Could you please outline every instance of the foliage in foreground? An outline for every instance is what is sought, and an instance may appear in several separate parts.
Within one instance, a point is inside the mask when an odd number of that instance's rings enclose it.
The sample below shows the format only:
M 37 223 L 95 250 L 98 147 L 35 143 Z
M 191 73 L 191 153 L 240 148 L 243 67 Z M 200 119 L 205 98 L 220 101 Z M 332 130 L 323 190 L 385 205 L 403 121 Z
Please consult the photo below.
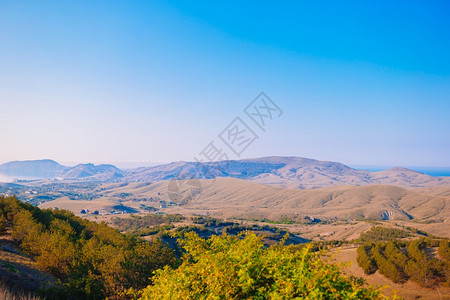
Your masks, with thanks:
M 5 220 L 12 225 L 12 235 L 15 240 L 20 243 L 21 248 L 35 259 L 38 268 L 53 275 L 58 278 L 63 288 L 45 292 L 46 298 L 69 299 L 103 299 L 107 297 L 112 299 L 123 290 L 131 288 L 141 289 L 150 284 L 153 271 L 168 264 L 175 264 L 176 260 L 171 249 L 160 241 L 150 243 L 132 236 L 126 236 L 103 223 L 98 224 L 75 216 L 70 211 L 60 210 L 43 210 L 20 201 L 13 197 L 0 197 L 0 220 Z
M 324 263 L 317 254 L 311 252 L 307 246 L 300 249 L 290 246 L 276 245 L 268 248 L 264 246 L 260 238 L 252 233 L 242 237 L 230 236 L 214 236 L 207 240 L 201 238 L 193 232 L 187 232 L 182 241 L 185 252 L 182 263 L 176 270 L 168 266 L 155 272 L 154 283 L 143 290 L 141 299 L 291 299 L 295 298 L 312 299 L 379 299 L 384 298 L 379 289 L 367 288 L 363 287 L 363 280 L 352 277 L 347 278 L 340 271 L 338 266 Z

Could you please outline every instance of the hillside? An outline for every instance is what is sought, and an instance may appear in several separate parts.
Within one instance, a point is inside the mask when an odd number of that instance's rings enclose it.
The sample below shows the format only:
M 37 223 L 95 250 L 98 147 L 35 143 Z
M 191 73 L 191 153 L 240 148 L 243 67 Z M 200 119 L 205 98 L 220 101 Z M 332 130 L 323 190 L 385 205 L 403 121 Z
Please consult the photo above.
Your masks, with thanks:
M 101 181 L 115 180 L 122 177 L 122 171 L 113 165 L 107 164 L 95 165 L 90 163 L 88 164 L 80 164 L 71 168 L 65 170 L 61 176 L 64 179 L 81 179 L 86 178 L 95 179 Z
M 246 181 L 234 179 L 221 178 L 214 180 L 202 180 L 202 191 L 180 207 L 187 210 L 202 212 L 206 211 L 212 214 L 225 217 L 260 218 L 278 219 L 282 217 L 298 219 L 309 215 L 319 219 L 331 219 L 350 220 L 367 219 L 390 220 L 407 220 L 411 219 L 424 221 L 431 220 L 450 222 L 450 197 L 444 196 L 436 196 L 408 190 L 398 187 L 382 185 L 355 187 L 348 186 L 332 187 L 313 190 L 295 190 L 270 187 Z M 164 187 L 155 185 L 155 191 L 161 194 L 164 200 Z M 186 199 L 186 191 L 182 190 L 180 197 Z
M 21 299 L 23 298 L 19 296 L 24 294 L 23 299 L 31 299 L 31 297 L 24 296 L 26 295 L 32 295 L 43 289 L 49 288 L 56 285 L 57 279 L 53 276 L 38 269 L 35 261 L 21 250 L 20 245 L 11 237 L 11 230 L 9 227 L 6 233 L 0 234 L 0 299 L 8 299 L 7 297 L 8 291 L 18 295 L 16 295 L 16 299 Z
M 189 183 L 181 187 L 178 193 L 168 193 L 168 185 L 174 181 L 163 181 L 151 183 L 109 183 L 96 186 L 83 192 L 95 195 L 93 201 L 72 200 L 68 197 L 63 197 L 40 205 L 40 207 L 55 207 L 66 208 L 76 212 L 86 208 L 99 210 L 103 207 L 110 211 L 119 204 L 123 207 L 143 211 L 151 206 L 153 210 L 165 212 L 188 214 L 210 214 L 217 217 L 226 218 L 232 217 L 250 219 L 254 218 L 259 219 L 267 218 L 275 220 L 285 218 L 300 221 L 308 216 L 322 220 L 360 220 L 365 219 L 388 220 L 408 220 L 432 222 L 450 222 L 450 197 L 446 195 L 434 195 L 429 192 L 425 193 L 420 190 L 409 190 L 395 186 L 379 185 L 362 186 L 358 187 L 348 186 L 330 187 L 311 190 L 286 189 L 268 186 L 244 180 L 229 178 L 202 179 L 197 182 L 201 188 L 193 190 L 189 188 Z
M 23 292 L 38 292 L 48 299 L 124 299 L 119 294 L 129 288 L 140 289 L 151 283 L 150 278 L 154 271 L 167 265 L 175 266 L 176 258 L 169 247 L 158 240 L 149 243 L 136 237 L 124 235 L 103 223 L 96 223 L 75 216 L 67 210 L 42 210 L 14 198 L 0 196 L 0 244 L 3 248 L 0 252 L 0 278 L 8 290 L 16 288 Z

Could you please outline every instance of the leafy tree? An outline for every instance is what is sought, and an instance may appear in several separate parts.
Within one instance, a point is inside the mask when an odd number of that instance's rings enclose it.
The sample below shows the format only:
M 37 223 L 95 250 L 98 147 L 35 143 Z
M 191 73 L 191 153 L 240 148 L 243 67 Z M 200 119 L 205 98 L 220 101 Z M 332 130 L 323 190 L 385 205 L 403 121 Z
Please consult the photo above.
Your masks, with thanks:
M 4 234 L 5 232 L 6 234 L 6 226 L 7 220 L 3 214 L 0 214 L 0 235 Z
M 41 244 L 42 242 L 41 236 L 45 229 L 43 225 L 36 222 L 32 215 L 32 213 L 26 210 L 18 212 L 14 217 L 12 235 L 16 240 L 20 241 L 23 249 L 33 255 L 40 255 Z
M 403 269 L 405 266 L 408 260 L 408 256 L 403 253 L 400 248 L 400 244 L 397 242 L 393 241 L 386 243 L 385 251 L 385 255 L 390 262 L 398 267 Z
M 360 267 L 364 270 L 365 274 L 371 274 L 375 273 L 378 269 L 376 262 L 371 255 L 371 250 L 374 245 L 372 244 L 363 244 L 357 248 L 357 261 Z
M 441 283 L 446 281 L 446 274 L 445 270 L 446 266 L 444 262 L 441 262 L 435 259 L 430 259 L 424 251 L 426 244 L 425 240 L 422 237 L 421 239 L 410 242 L 407 248 L 408 254 L 412 259 L 409 260 L 405 268 L 405 271 L 411 279 L 418 283 L 420 285 L 426 287 L 433 287 Z
M 450 242 L 448 239 L 444 239 L 442 240 L 441 240 L 439 245 L 438 252 L 442 258 L 448 261 L 450 261 Z
M 160 241 L 162 240 L 157 239 L 153 243 L 143 242 L 138 242 L 132 251 L 126 252 L 125 261 L 122 267 L 124 268 L 125 272 L 124 276 L 128 286 L 137 289 L 141 288 L 148 285 L 152 282 L 151 279 L 155 270 L 162 268 L 165 266 L 175 266 L 177 262 L 172 250 Z
M 67 279 L 72 267 L 76 254 L 76 245 L 70 241 L 69 237 L 59 233 L 46 233 L 40 235 L 41 247 L 40 245 L 39 253 L 36 257 L 36 265 L 42 270 L 54 275 L 58 278 L 63 279 Z
M 12 221 L 14 215 L 18 213 L 19 211 L 21 202 L 17 200 L 18 199 L 14 197 L 10 197 L 0 196 L 0 214 L 4 216 L 8 221 Z
M 379 272 L 391 280 L 395 283 L 402 283 L 407 281 L 408 277 L 404 274 L 403 269 L 399 267 L 391 261 L 387 259 L 383 253 L 384 251 L 384 246 L 377 244 L 373 250 L 373 256 L 375 260 L 378 267 Z
M 408 280 L 408 276 L 405 272 L 404 269 L 407 263 L 408 258 L 400 249 L 397 242 L 391 241 L 386 246 L 384 252 L 385 257 L 386 257 L 388 262 L 391 266 L 392 270 L 390 276 L 386 276 L 394 282 L 403 283 Z

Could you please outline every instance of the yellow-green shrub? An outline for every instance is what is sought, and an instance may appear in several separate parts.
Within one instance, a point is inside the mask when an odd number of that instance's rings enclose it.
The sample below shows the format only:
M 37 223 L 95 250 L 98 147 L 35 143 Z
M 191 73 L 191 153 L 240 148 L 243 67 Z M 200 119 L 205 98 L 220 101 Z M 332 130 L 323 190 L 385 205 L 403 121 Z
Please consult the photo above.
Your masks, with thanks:
M 196 234 L 191 232 L 185 234 L 183 246 L 186 251 L 181 265 L 175 269 L 168 267 L 157 271 L 154 279 L 154 283 L 143 290 L 141 299 L 292 299 L 298 297 L 305 299 L 373 299 L 382 298 L 381 292 L 376 289 L 362 287 L 362 282 L 354 278 L 348 278 L 343 275 L 337 266 L 327 264 L 320 260 L 317 254 L 311 253 L 307 247 L 297 251 L 292 247 L 276 245 L 268 248 L 264 247 L 261 239 L 254 234 L 248 234 L 243 237 L 221 236 L 214 236 L 207 240 L 201 238 Z

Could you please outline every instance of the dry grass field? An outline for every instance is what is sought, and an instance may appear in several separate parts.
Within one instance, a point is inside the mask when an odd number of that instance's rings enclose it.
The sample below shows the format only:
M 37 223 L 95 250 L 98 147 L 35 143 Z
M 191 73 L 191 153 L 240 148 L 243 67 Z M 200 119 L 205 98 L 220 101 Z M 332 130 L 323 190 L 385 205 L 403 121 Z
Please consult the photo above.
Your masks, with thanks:
M 406 189 L 398 187 L 382 185 L 368 186 L 346 186 L 332 187 L 310 190 L 286 189 L 267 186 L 243 180 L 226 178 L 220 178 L 213 180 L 200 180 L 201 190 L 195 190 L 193 194 L 187 185 L 181 187 L 176 197 L 169 197 L 167 181 L 151 183 L 104 183 L 90 192 L 102 195 L 95 200 L 75 200 L 64 197 L 38 205 L 43 208 L 57 207 L 70 210 L 79 215 L 81 210 L 99 211 L 97 218 L 103 218 L 107 215 L 127 212 L 148 213 L 152 211 L 163 213 L 190 215 L 206 215 L 223 219 L 231 218 L 235 219 L 256 220 L 268 219 L 275 220 L 286 219 L 301 223 L 307 218 L 312 217 L 328 222 L 311 225 L 294 224 L 288 226 L 291 231 L 298 233 L 307 238 L 322 240 L 337 239 L 352 239 L 371 227 L 365 220 L 382 221 L 393 226 L 411 226 L 439 236 L 450 237 L 450 188 L 445 187 Z

